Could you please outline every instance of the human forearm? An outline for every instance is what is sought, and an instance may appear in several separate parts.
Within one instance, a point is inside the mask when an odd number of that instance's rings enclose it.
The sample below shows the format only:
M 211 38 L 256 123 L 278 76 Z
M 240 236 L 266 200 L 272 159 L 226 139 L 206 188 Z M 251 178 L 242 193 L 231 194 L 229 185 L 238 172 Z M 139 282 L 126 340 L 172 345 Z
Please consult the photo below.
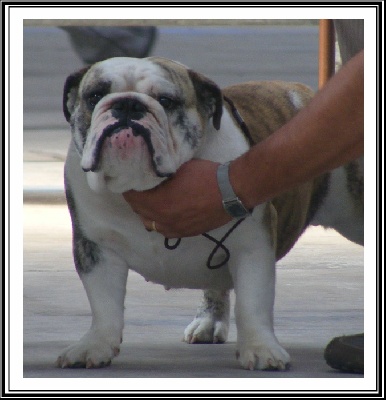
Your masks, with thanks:
M 230 169 L 230 179 L 235 191 L 242 200 L 246 206 L 250 208 L 269 199 L 294 186 L 332 169 L 344 164 L 360 156 L 363 152 L 363 51 L 355 57 L 334 76 L 321 91 L 317 93 L 309 105 L 298 113 L 293 119 L 261 143 L 255 146 L 248 152 L 233 162 Z

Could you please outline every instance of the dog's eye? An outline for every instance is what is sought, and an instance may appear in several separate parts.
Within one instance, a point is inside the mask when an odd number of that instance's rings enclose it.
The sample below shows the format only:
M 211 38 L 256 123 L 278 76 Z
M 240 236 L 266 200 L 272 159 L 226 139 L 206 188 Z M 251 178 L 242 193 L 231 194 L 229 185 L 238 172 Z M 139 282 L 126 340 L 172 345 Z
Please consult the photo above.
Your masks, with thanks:
M 159 102 L 164 109 L 167 110 L 173 109 L 176 105 L 176 100 L 166 96 L 160 96 L 158 99 Z
M 91 93 L 87 98 L 87 103 L 90 109 L 93 110 L 98 102 L 102 99 L 103 95 L 104 94 L 98 93 Z

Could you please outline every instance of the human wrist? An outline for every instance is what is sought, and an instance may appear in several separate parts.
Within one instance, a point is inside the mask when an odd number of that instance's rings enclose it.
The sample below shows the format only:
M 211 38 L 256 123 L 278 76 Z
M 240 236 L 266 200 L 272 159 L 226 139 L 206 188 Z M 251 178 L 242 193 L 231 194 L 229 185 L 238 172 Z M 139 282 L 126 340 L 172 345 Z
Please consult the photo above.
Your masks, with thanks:
M 248 181 L 248 177 L 249 171 L 244 167 L 245 161 L 244 157 L 239 157 L 231 162 L 229 166 L 229 180 L 235 193 L 242 203 L 247 209 L 252 210 L 256 205 L 253 201 L 251 197 L 248 188 L 252 185 Z
M 224 209 L 228 214 L 234 218 L 238 219 L 247 217 L 251 212 L 251 210 L 245 207 L 245 206 L 235 193 L 229 178 L 229 170 L 230 162 L 226 162 L 226 163 L 219 165 L 217 169 L 217 182 L 222 198 L 222 204 Z

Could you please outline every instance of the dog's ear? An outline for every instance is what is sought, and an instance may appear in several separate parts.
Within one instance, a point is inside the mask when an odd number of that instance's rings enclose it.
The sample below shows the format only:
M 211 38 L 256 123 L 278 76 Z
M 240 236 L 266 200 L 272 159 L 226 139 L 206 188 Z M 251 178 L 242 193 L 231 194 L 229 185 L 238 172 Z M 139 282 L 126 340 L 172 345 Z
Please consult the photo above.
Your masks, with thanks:
M 210 116 L 208 117 L 213 117 L 213 124 L 216 130 L 220 130 L 220 122 L 221 122 L 223 98 L 221 91 L 217 84 L 212 81 L 208 78 L 192 70 L 188 70 L 191 79 L 198 99 L 199 99 L 200 103 L 204 105 L 205 111 Z
M 67 121 L 70 122 L 70 118 L 75 106 L 78 93 L 79 86 L 81 81 L 83 77 L 90 67 L 89 66 L 84 68 L 79 71 L 72 74 L 67 78 L 64 86 L 63 97 L 63 109 L 64 115 Z

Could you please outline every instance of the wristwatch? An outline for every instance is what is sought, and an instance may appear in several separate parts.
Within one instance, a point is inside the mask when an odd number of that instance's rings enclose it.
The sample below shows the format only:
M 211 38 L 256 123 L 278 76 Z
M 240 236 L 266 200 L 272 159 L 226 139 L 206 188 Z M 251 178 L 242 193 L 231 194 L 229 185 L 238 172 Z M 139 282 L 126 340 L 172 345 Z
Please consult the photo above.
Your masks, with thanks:
M 220 165 L 217 170 L 217 180 L 218 184 L 222 197 L 222 201 L 225 211 L 233 217 L 239 219 L 244 218 L 252 213 L 245 207 L 241 201 L 237 196 L 234 191 L 231 185 L 229 178 L 229 168 L 230 162 Z

